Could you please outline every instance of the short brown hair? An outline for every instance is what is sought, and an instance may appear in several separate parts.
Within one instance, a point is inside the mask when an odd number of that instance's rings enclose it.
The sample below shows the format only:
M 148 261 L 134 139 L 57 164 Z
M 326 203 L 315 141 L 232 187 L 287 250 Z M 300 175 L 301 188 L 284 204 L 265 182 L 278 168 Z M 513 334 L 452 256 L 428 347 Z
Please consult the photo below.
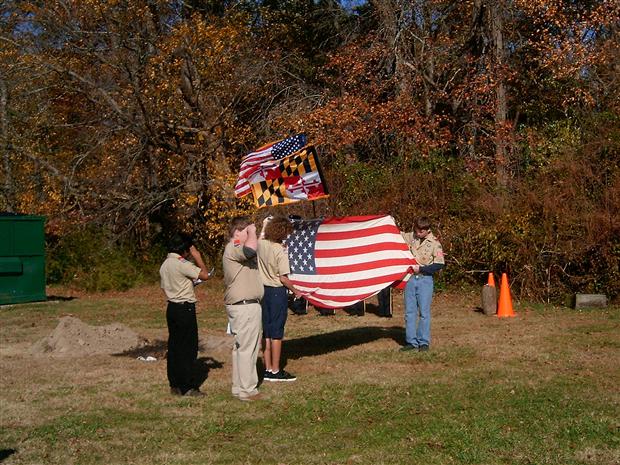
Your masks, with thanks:
M 236 231 L 241 231 L 251 224 L 254 223 L 249 216 L 238 216 L 231 219 L 229 227 L 229 236 L 231 239 Z
M 288 218 L 281 216 L 276 217 L 272 218 L 265 228 L 264 234 L 264 238 L 269 241 L 278 243 L 282 243 L 292 231 L 293 229 L 292 225 Z
M 430 230 L 431 228 L 431 224 L 430 219 L 426 216 L 421 216 L 417 218 L 416 219 L 414 223 L 414 229 L 419 230 Z

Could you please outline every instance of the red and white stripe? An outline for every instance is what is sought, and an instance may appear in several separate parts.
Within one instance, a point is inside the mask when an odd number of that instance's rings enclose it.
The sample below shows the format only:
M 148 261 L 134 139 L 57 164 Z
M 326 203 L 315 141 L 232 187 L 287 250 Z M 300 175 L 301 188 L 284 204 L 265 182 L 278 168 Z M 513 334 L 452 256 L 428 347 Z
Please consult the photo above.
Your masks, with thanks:
M 274 143 L 270 143 L 251 153 L 243 157 L 240 167 L 238 179 L 235 186 L 235 193 L 236 197 L 243 197 L 251 192 L 251 187 L 248 181 L 249 177 L 257 171 L 259 170 L 261 164 L 267 161 L 273 161 L 272 150 Z
M 404 278 L 416 262 L 393 220 L 392 216 L 366 216 L 360 217 L 327 218 L 319 225 L 315 241 L 315 252 L 316 274 L 311 275 L 299 274 L 292 274 L 288 277 L 298 289 L 305 293 L 304 297 L 314 305 L 329 308 L 340 308 L 352 305 L 376 294 L 381 290 Z

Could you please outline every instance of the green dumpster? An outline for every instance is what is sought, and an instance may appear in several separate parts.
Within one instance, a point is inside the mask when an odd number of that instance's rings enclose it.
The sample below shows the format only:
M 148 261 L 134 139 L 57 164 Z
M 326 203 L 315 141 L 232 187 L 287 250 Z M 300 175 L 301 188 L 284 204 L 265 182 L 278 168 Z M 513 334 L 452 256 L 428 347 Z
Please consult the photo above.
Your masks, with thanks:
M 44 230 L 45 216 L 0 214 L 0 304 L 6 304 L 46 300 L 45 285 L 45 249 Z

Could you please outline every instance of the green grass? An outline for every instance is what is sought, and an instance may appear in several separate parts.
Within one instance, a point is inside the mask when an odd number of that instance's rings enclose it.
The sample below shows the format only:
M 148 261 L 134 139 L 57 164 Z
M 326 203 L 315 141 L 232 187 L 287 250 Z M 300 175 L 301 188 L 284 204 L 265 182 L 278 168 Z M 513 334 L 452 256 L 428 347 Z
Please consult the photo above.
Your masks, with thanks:
M 612 464 L 620 462 L 619 338 L 617 308 L 585 314 L 549 308 L 531 310 L 527 317 L 504 322 L 454 309 L 434 323 L 439 344 L 426 354 L 399 353 L 397 347 L 399 320 L 395 318 L 382 330 L 374 316 L 320 318 L 313 315 L 289 320 L 289 347 L 302 352 L 287 354 L 299 377 L 296 383 L 262 386 L 271 399 L 262 403 L 242 403 L 230 397 L 228 376 L 213 369 L 202 388 L 209 394 L 203 399 L 174 398 L 165 394 L 165 365 L 135 365 L 132 360 L 106 357 L 89 365 L 86 360 L 43 362 L 16 355 L 2 359 L 0 450 L 14 450 L 2 464 L 404 464 Z M 58 317 L 69 312 L 94 325 L 119 320 L 137 330 L 165 330 L 162 304 L 128 295 L 0 309 L 2 346 L 36 340 L 40 327 L 53 328 Z M 200 331 L 223 331 L 226 319 L 216 304 L 200 313 Z M 435 305 L 454 305 L 440 300 Z
M 589 396 L 587 386 L 576 385 L 570 379 L 558 379 L 535 388 L 514 383 L 508 392 L 501 381 L 499 385 L 490 380 L 484 383 L 469 377 L 449 384 L 418 383 L 389 389 L 367 384 L 349 385 L 334 384 L 325 390 L 310 392 L 303 399 L 295 392 L 264 405 L 227 404 L 221 396 L 206 403 L 183 400 L 168 406 L 146 402 L 139 409 L 95 408 L 89 412 L 64 414 L 45 424 L 28 430 L 3 431 L 4 442 L 19 441 L 20 437 L 39 444 L 51 453 L 68 445 L 80 463 L 103 463 L 98 451 L 101 444 L 106 444 L 106 456 L 119 458 L 119 463 L 160 463 L 153 451 L 153 446 L 172 455 L 190 454 L 188 460 L 174 463 L 198 463 L 201 452 L 217 455 L 217 463 L 346 463 L 353 456 L 358 456 L 362 463 L 404 463 L 414 460 L 431 464 L 456 463 L 468 464 L 491 463 L 581 463 L 574 459 L 574 451 L 588 447 L 598 450 L 618 450 L 620 444 L 611 411 L 603 399 L 584 402 Z M 225 410 L 216 412 L 218 402 L 226 406 Z M 177 409 L 190 410 L 179 416 Z

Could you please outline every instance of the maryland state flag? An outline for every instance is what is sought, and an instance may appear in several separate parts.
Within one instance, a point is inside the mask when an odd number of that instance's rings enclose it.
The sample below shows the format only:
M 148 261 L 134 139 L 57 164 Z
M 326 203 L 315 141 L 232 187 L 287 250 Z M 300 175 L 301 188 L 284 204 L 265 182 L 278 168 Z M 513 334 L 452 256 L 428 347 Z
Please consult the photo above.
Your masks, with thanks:
M 321 171 L 317 155 L 314 146 L 307 146 L 287 157 L 267 163 L 261 164 L 260 169 L 253 173 L 248 179 L 254 198 L 256 207 L 260 208 L 297 202 L 301 200 L 315 200 L 328 197 L 327 189 Z

